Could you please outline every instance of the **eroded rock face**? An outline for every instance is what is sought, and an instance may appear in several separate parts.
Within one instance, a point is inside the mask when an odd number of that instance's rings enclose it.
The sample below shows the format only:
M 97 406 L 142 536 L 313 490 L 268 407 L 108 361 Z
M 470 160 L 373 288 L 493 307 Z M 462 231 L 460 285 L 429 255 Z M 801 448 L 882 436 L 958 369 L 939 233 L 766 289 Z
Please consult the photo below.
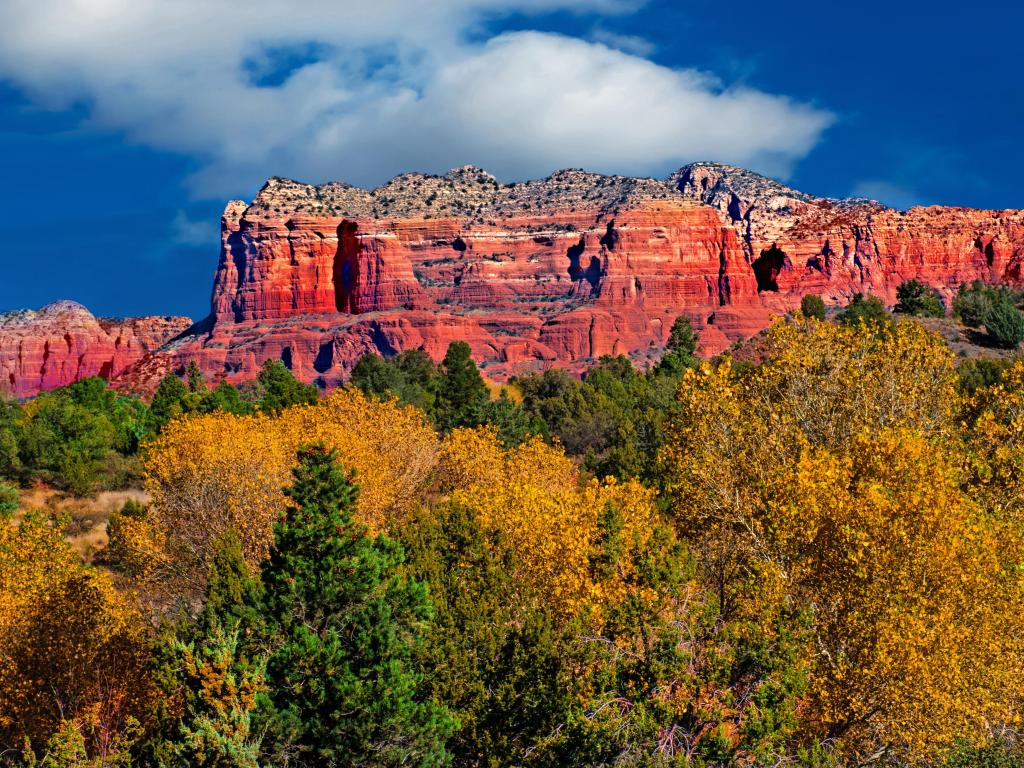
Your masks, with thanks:
M 360 354 L 422 348 L 438 359 L 452 340 L 466 340 L 489 375 L 499 377 L 557 363 L 579 371 L 603 354 L 628 354 L 640 363 L 658 358 L 674 318 L 685 313 L 700 331 L 701 351 L 711 355 L 767 326 L 772 316 L 792 309 L 807 292 L 844 305 L 854 292 L 873 292 L 892 302 L 899 283 L 914 276 L 936 286 L 949 298 L 964 280 L 1019 281 L 1024 245 L 1024 221 L 1020 213 L 934 208 L 897 212 L 870 200 L 821 200 L 740 168 L 704 163 L 688 166 L 664 180 L 606 177 L 570 169 L 541 180 L 503 186 L 482 170 L 466 166 L 441 177 L 406 174 L 371 192 L 338 183 L 315 187 L 272 178 L 251 204 L 229 203 L 223 219 L 223 245 L 208 331 L 165 350 L 174 368 L 195 357 L 210 374 L 247 378 L 266 357 L 284 359 L 299 376 L 331 386 L 341 383 Z
M 0 314 L 0 391 L 17 398 L 23 398 L 91 376 L 112 379 L 171 339 L 187 330 L 192 324 L 191 319 L 178 317 L 151 317 L 122 320 L 98 319 L 82 306 L 69 300 L 47 305 L 39 311 L 27 310 Z
M 282 359 L 300 377 L 330 387 L 343 381 L 360 355 L 422 348 L 439 360 L 452 340 L 467 340 L 484 371 L 496 378 L 557 364 L 579 371 L 603 354 L 628 354 L 641 365 L 660 356 L 674 318 L 685 313 L 700 333 L 700 352 L 714 354 L 755 333 L 811 292 L 834 304 L 845 304 L 855 292 L 872 292 L 892 303 L 899 283 L 916 277 L 938 288 L 949 299 L 961 283 L 972 280 L 1019 283 L 1024 255 L 1024 216 L 1021 212 L 932 207 L 895 211 L 873 201 L 818 199 L 741 168 L 699 162 L 661 180 L 601 176 L 571 169 L 541 180 L 503 186 L 482 170 L 467 166 L 440 177 L 406 173 L 372 192 L 336 182 L 317 187 L 271 178 L 252 203 L 230 202 L 222 218 L 222 248 L 214 286 L 211 316 L 188 334 L 132 364 L 119 380 L 126 386 L 150 388 L 169 370 L 180 370 L 193 358 L 212 379 L 247 380 L 267 358 Z

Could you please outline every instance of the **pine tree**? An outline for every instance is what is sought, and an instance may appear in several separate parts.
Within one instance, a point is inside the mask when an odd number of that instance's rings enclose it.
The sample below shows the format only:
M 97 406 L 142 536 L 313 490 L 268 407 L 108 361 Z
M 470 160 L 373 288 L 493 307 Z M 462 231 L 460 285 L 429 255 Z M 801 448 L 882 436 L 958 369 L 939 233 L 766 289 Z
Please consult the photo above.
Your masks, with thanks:
M 203 768 L 256 768 L 262 742 L 252 725 L 258 698 L 265 688 L 265 655 L 250 648 L 259 600 L 259 582 L 251 576 L 244 560 L 237 532 L 229 531 L 219 541 L 208 579 L 205 605 L 197 623 L 185 638 L 171 643 L 170 654 L 174 669 L 171 684 L 181 694 L 183 714 L 173 730 L 171 741 L 160 753 L 173 755 L 173 764 Z
M 149 419 L 150 428 L 154 432 L 159 432 L 171 421 L 189 412 L 194 398 L 187 385 L 175 373 L 170 373 L 162 379 L 155 393 L 150 406 Z
M 320 766 L 440 766 L 448 761 L 443 742 L 454 726 L 446 710 L 419 697 L 420 678 L 411 661 L 432 613 L 425 586 L 402 575 L 404 555 L 401 545 L 384 537 L 370 538 L 365 527 L 354 518 L 359 487 L 336 464 L 334 453 L 319 445 L 300 450 L 293 486 L 286 492 L 293 504 L 275 527 L 275 547 L 261 574 L 265 592 L 262 609 L 266 640 L 273 649 L 267 667 L 270 706 L 267 715 L 279 762 L 291 759 Z
M 459 341 L 450 344 L 443 362 L 443 374 L 439 382 L 435 405 L 435 420 L 440 430 L 447 431 L 459 427 L 469 427 L 479 425 L 483 419 L 482 411 L 489 399 L 487 387 L 471 355 L 471 349 L 467 343 Z
M 655 373 L 668 375 L 680 378 L 685 370 L 694 366 L 696 362 L 695 353 L 698 339 L 690 321 L 686 316 L 681 315 L 674 321 L 666 347 L 666 352 L 655 368 Z
M 259 408 L 267 414 L 278 414 L 287 407 L 300 404 L 315 404 L 320 396 L 316 386 L 300 382 L 282 362 L 277 360 L 266 360 L 257 378 L 257 386 L 259 394 Z
M 230 529 L 218 540 L 206 587 L 206 596 L 199 624 L 208 627 L 215 623 L 223 624 L 232 629 L 243 622 L 247 628 L 254 626 L 257 620 L 253 610 L 259 605 L 261 584 L 251 574 L 243 556 L 240 538 L 236 530 Z
M 195 360 L 191 360 L 186 371 L 186 379 L 188 390 L 192 393 L 201 395 L 207 393 L 207 387 L 201 371 Z

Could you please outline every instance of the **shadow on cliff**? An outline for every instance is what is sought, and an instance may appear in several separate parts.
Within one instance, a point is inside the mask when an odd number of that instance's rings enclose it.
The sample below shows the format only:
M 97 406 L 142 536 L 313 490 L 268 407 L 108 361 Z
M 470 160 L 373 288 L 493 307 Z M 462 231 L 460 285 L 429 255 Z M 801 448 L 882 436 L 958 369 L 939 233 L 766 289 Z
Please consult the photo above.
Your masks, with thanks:
M 592 288 L 596 288 L 600 279 L 601 267 L 600 261 L 595 254 L 591 256 L 588 266 L 583 269 L 582 262 L 585 249 L 585 241 L 581 238 L 578 243 L 568 248 L 567 253 L 569 260 L 568 274 L 572 280 L 586 279 L 590 284 Z

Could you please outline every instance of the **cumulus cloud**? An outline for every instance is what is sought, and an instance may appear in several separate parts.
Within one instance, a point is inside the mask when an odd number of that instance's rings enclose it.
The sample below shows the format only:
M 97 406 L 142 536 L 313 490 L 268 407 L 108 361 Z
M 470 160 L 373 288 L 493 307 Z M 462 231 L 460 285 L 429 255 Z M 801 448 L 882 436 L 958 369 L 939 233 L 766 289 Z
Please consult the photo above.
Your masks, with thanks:
M 707 73 L 661 66 L 644 57 L 645 50 L 605 36 L 608 44 L 536 31 L 487 35 L 488 22 L 504 14 L 564 10 L 604 18 L 633 11 L 638 0 L 431 0 L 308 0 L 294 4 L 271 0 L 6 0 L 0 6 L 0 74 L 41 105 L 55 109 L 84 104 L 94 127 L 123 132 L 131 141 L 192 156 L 200 165 L 192 181 L 197 197 L 247 193 L 266 176 L 276 174 L 317 181 L 335 178 L 372 186 L 403 170 L 439 171 L 474 162 L 509 180 L 544 175 L 558 167 L 577 166 L 608 172 L 660 175 L 695 158 L 727 161 L 782 176 L 816 144 L 833 118 L 827 111 L 778 95 L 722 83 Z

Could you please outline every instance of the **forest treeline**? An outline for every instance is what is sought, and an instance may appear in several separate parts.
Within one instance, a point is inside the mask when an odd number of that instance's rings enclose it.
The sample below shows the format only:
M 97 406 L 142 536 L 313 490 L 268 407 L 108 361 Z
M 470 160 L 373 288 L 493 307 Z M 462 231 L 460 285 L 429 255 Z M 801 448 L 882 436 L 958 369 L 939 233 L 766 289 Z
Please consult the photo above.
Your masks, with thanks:
M 1024 636 L 1024 362 L 960 362 L 939 336 L 860 297 L 834 322 L 820 319 L 815 302 L 771 328 L 743 353 L 702 363 L 688 322 L 677 321 L 664 359 L 642 372 L 624 358 L 601 358 L 581 380 L 555 369 L 495 387 L 481 377 L 465 344 L 453 343 L 439 365 L 420 352 L 360 359 L 349 385 L 323 397 L 272 361 L 249 391 L 206 384 L 196 367 L 164 380 L 149 405 L 91 379 L 0 411 L 0 511 L 8 519 L 0 528 L 0 764 L 35 766 L 777 766 L 1020 766 Z M 141 481 L 151 503 L 130 503 L 108 523 L 109 543 L 94 565 L 84 564 L 45 512 L 17 510 L 15 485 L 45 482 L 79 494 Z M 904 314 L 929 314 L 934 295 L 908 288 L 901 296 Z M 979 312 L 991 314 L 1003 295 L 976 290 Z

